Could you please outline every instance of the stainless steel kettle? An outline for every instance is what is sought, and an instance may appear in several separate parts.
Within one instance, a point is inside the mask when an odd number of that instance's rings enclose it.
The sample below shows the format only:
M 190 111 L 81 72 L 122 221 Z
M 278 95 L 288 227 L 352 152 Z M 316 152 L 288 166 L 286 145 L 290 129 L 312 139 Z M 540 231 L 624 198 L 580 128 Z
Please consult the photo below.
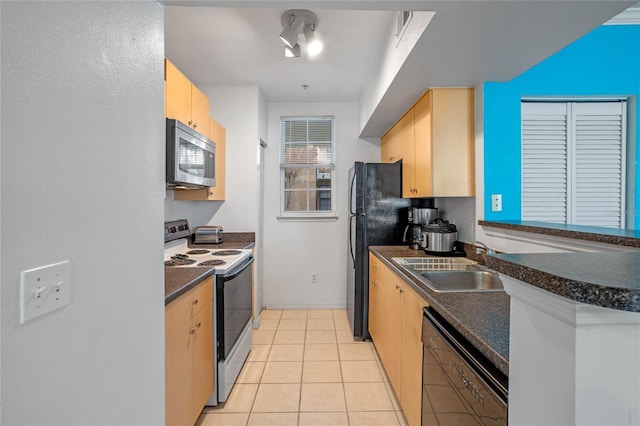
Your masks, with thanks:
M 430 224 L 423 226 L 421 234 L 420 247 L 425 250 L 428 254 L 442 254 L 453 253 L 458 234 L 455 225 L 449 223 L 440 219 L 438 219 Z

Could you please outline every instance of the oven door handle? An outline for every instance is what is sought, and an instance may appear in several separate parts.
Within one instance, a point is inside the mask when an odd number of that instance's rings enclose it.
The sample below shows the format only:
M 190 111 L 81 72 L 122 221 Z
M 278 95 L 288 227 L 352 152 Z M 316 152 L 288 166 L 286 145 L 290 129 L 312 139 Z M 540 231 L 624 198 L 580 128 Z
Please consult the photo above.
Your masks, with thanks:
M 230 272 L 231 275 L 223 275 L 225 281 L 228 281 L 232 280 L 242 273 L 246 268 L 254 262 L 254 257 L 250 256 L 247 261 L 243 262 L 242 264 L 238 265 L 238 267 L 231 271 Z

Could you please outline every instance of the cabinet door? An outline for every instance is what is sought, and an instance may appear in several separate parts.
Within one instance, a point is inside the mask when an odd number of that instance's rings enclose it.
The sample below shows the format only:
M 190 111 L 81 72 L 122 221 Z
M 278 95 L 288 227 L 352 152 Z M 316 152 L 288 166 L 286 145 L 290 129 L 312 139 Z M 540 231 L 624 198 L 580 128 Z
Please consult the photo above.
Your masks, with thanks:
M 212 305 L 213 297 L 213 278 L 210 277 L 165 307 L 165 417 L 167 425 L 176 425 L 193 424 L 196 420 L 212 391 L 213 379 L 213 331 L 212 327 L 213 315 Z M 196 361 L 203 366 L 198 366 L 208 377 L 201 377 L 194 375 Z M 207 380 L 210 377 L 211 384 L 196 384 L 196 382 Z M 196 341 L 196 333 L 199 329 L 201 338 Z M 203 364 L 207 356 L 210 364 Z M 201 402 L 204 393 L 207 397 Z M 195 326 L 200 321 L 200 327 Z M 210 390 L 205 386 L 212 386 Z M 210 372 L 205 368 L 210 368 Z
M 406 284 L 402 283 L 404 290 L 402 294 L 402 333 L 401 356 L 401 379 L 400 402 L 409 426 L 419 426 L 421 422 L 422 402 L 422 380 L 423 348 L 421 339 L 422 323 L 422 307 L 427 304 Z
M 166 105 L 166 117 L 178 120 L 186 124 L 191 120 L 191 83 L 169 60 L 165 59 Z
M 402 159 L 402 153 L 400 149 L 400 145 L 398 135 L 399 126 L 394 125 L 382 136 L 381 141 L 381 162 L 386 163 L 394 163 Z
M 193 378 L 193 353 L 192 349 L 193 339 L 191 320 L 180 324 L 167 323 L 165 331 L 165 423 L 170 426 L 177 425 L 193 424 L 193 399 L 194 395 Z
M 398 123 L 399 127 L 398 132 L 398 139 L 400 148 L 402 153 L 403 167 L 403 197 L 408 198 L 416 196 L 416 188 L 415 171 L 416 167 L 414 147 L 414 110 L 413 108 L 405 113 Z
M 368 322 L 369 332 L 376 346 L 381 338 L 379 325 L 384 314 L 382 310 L 383 301 L 379 279 L 379 274 L 381 263 L 379 259 L 370 253 L 369 256 L 369 313 Z M 381 351 L 379 347 L 377 351 Z
M 225 200 L 225 189 L 226 185 L 225 181 L 226 167 L 226 129 L 214 120 L 210 118 L 210 138 L 215 142 L 216 146 L 215 171 L 215 187 L 209 188 L 208 197 L 209 200 Z
M 193 129 L 206 136 L 208 136 L 210 132 L 209 126 L 210 114 L 210 104 L 209 100 L 193 83 L 191 86 L 191 122 L 189 124 Z
M 401 314 L 402 306 L 402 299 L 399 285 L 401 280 L 386 266 L 383 270 L 382 284 L 384 303 L 384 321 L 383 319 L 385 341 L 384 346 L 384 359 L 382 360 L 386 371 L 396 395 L 400 395 L 401 387 L 401 338 L 402 318 Z
M 415 164 L 415 168 L 414 172 L 416 192 L 412 196 L 422 197 L 433 196 L 433 184 L 432 145 L 431 109 L 432 93 L 430 90 L 414 105 L 414 134 L 415 140 L 414 144 Z
M 196 422 L 198 417 L 214 389 L 214 370 L 213 319 L 213 313 L 212 302 L 208 302 L 194 317 L 192 321 L 194 331 L 195 329 L 193 344 L 193 363 L 194 367 L 193 374 L 193 399 L 192 424 Z
M 432 89 L 432 133 L 433 143 L 432 148 L 433 162 L 433 196 L 474 196 L 475 190 L 474 95 L 472 88 L 444 88 L 442 89 Z

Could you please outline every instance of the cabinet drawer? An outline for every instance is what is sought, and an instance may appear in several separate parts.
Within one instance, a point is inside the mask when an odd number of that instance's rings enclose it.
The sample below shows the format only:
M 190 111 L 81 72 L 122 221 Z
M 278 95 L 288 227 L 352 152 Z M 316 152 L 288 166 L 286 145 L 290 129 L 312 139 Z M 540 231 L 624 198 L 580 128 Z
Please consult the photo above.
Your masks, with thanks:
M 213 301 L 213 277 L 208 277 L 201 283 L 166 306 L 165 311 L 165 323 L 168 327 L 171 325 L 179 326 L 185 322 L 207 305 L 207 302 Z

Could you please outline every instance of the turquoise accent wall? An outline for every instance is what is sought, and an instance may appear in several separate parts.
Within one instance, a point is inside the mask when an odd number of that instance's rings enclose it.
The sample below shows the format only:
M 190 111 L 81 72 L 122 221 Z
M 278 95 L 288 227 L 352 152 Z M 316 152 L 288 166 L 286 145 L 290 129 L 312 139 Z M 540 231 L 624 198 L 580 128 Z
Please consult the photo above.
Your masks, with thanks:
M 484 82 L 484 192 L 485 220 L 519 220 L 521 216 L 521 197 L 520 102 L 522 97 L 533 96 L 640 95 L 640 25 L 612 25 L 599 27 L 509 82 L 502 83 Z M 635 230 L 640 228 L 640 149 L 636 149 Z M 491 212 L 491 194 L 503 194 L 503 212 Z M 637 144 L 637 133 L 629 136 L 629 143 Z M 637 108 L 635 112 L 635 123 L 640 122 Z M 628 121 L 633 121 L 634 117 L 628 117 Z

